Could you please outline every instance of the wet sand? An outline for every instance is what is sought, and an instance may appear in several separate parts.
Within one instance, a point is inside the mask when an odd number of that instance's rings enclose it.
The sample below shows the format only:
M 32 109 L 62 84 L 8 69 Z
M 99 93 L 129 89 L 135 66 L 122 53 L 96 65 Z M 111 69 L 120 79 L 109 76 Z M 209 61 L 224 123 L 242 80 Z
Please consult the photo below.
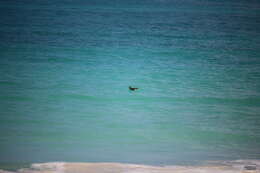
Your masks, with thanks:
M 209 162 L 207 164 L 200 166 L 157 166 L 141 165 L 133 164 L 111 163 L 76 163 L 56 162 L 32 164 L 30 168 L 23 168 L 18 170 L 14 172 L 10 171 L 0 170 L 0 173 L 260 173 L 260 160 L 238 160 L 236 161 Z

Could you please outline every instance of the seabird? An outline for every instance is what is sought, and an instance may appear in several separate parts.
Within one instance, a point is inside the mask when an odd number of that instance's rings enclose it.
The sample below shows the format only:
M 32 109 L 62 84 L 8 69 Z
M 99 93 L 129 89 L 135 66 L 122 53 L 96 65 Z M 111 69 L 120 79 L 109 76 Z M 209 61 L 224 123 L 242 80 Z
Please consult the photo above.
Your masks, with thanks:
M 129 85 L 129 90 L 134 91 L 138 89 L 139 88 L 134 88 L 130 86 Z

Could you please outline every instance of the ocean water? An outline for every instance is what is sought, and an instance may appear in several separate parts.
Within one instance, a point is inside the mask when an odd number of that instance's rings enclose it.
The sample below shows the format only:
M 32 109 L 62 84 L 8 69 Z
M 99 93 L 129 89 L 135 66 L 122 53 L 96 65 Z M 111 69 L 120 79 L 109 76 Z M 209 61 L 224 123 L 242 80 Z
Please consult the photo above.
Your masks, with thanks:
M 62 161 L 69 162 L 115 162 L 156 165 L 196 164 L 203 161 L 217 160 L 260 159 L 260 9 L 260 3 L 256 0 L 230 0 L 226 1 L 196 0 L 76 0 L 44 0 L 7 1 L 1 0 L 0 5 L 0 163 L 0 168 L 27 163 Z M 132 92 L 128 90 L 128 86 L 138 87 L 139 90 Z

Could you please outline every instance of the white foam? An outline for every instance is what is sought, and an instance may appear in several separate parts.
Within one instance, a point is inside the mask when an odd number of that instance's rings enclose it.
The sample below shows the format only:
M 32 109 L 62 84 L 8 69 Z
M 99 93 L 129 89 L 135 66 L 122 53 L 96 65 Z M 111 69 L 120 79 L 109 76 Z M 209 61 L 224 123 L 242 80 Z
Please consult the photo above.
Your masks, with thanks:
M 209 162 L 209 164 L 201 166 L 158 166 L 140 165 L 132 164 L 110 163 L 72 163 L 58 162 L 42 163 L 38 163 L 32 164 L 30 168 L 26 168 L 20 169 L 16 172 L 12 172 L 3 170 L 0 170 L 0 173 L 248 173 L 248 171 L 251 173 L 260 173 L 260 160 L 236 160 L 234 161 L 219 161 Z M 246 168 L 252 168 L 255 170 L 249 170 Z
M 66 163 L 62 162 L 50 162 L 48 163 L 36 163 L 32 164 L 30 168 L 26 168 L 20 169 L 17 171 L 20 173 L 43 173 L 47 172 L 58 173 L 64 173 L 64 164 Z
M 36 163 L 31 165 L 32 170 L 33 169 L 40 170 L 47 170 L 56 171 L 58 173 L 63 173 L 64 171 L 64 164 L 66 163 L 62 162 L 51 162 L 47 163 Z

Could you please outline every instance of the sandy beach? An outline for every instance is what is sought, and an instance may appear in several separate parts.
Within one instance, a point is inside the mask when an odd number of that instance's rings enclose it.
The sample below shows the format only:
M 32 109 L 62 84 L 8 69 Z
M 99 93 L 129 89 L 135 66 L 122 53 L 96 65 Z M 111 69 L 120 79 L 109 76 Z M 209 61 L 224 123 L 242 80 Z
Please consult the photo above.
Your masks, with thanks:
M 237 160 L 235 161 L 211 162 L 201 166 L 153 166 L 132 164 L 112 163 L 76 163 L 56 162 L 44 163 L 32 164 L 30 168 L 23 168 L 16 171 L 15 172 L 11 171 L 0 170 L 0 173 L 260 173 L 260 160 Z

